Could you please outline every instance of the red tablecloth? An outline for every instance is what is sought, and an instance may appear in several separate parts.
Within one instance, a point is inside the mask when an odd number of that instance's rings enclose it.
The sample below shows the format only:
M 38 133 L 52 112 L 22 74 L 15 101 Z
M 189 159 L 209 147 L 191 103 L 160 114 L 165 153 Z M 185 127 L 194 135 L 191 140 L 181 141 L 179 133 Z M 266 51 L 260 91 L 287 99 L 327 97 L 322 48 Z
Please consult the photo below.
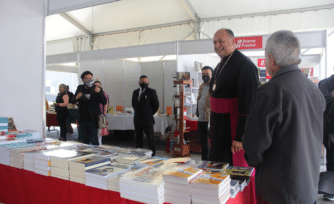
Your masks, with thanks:
M 59 126 L 58 123 L 57 118 L 57 114 L 47 113 L 46 116 L 46 126 L 48 127 L 55 126 Z
M 75 204 L 79 203 L 82 204 L 90 204 L 94 203 L 99 204 L 139 204 L 139 202 L 129 200 L 121 198 L 119 193 L 111 191 L 94 188 L 81 184 L 56 178 L 44 176 L 26 170 L 14 168 L 12 167 L 0 164 L 0 202 L 8 204 L 52 204 L 68 204 L 66 203 Z M 253 193 L 252 183 L 255 181 L 252 179 L 249 185 L 233 199 L 229 199 L 227 204 L 250 204 L 253 199 Z
M 198 121 L 195 121 L 187 119 L 186 122 L 186 127 L 189 128 L 189 131 L 197 131 L 198 129 Z

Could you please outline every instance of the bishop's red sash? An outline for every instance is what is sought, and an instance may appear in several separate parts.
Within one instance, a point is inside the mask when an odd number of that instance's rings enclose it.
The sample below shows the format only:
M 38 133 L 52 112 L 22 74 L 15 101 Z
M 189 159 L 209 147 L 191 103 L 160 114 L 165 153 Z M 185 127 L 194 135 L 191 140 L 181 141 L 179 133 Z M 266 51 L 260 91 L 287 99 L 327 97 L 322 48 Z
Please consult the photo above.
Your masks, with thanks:
M 237 128 L 238 119 L 239 115 L 238 108 L 238 98 L 216 98 L 212 97 L 210 98 L 211 106 L 211 111 L 220 114 L 229 113 L 230 115 L 231 136 L 232 142 L 235 140 Z M 233 165 L 235 166 L 248 167 L 248 165 L 245 159 L 244 158 L 244 150 L 240 151 L 233 154 Z

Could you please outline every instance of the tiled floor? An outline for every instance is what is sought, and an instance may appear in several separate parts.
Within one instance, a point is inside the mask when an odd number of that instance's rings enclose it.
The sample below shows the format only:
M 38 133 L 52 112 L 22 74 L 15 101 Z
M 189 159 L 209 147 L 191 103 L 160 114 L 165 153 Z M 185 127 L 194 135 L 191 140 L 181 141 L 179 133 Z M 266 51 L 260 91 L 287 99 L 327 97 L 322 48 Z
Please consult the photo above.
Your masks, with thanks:
M 118 134 L 120 133 L 115 131 L 115 135 L 111 135 L 104 137 L 103 138 L 102 143 L 106 145 L 113 145 L 123 147 L 131 147 L 135 148 L 135 139 L 128 136 L 125 136 L 128 138 L 122 138 L 123 136 Z M 171 158 L 173 154 L 167 153 L 166 153 L 165 149 L 165 145 L 166 141 L 164 138 L 160 138 L 160 139 L 157 143 L 157 147 L 156 156 L 161 157 Z M 72 124 L 73 129 L 74 133 L 69 134 L 68 132 L 67 136 L 67 140 L 72 141 L 77 141 L 78 137 L 78 132 L 76 126 Z M 56 127 L 56 129 L 46 133 L 46 137 L 55 138 L 55 139 L 59 138 L 59 127 Z M 317 204 L 334 204 L 334 201 L 325 201 L 322 199 L 322 195 L 319 194 L 318 197 Z M 191 153 L 191 158 L 195 160 L 201 160 L 201 156 L 200 153 Z M 144 148 L 148 148 L 147 142 L 144 139 Z M 325 171 L 326 170 L 325 166 L 321 166 L 321 171 Z

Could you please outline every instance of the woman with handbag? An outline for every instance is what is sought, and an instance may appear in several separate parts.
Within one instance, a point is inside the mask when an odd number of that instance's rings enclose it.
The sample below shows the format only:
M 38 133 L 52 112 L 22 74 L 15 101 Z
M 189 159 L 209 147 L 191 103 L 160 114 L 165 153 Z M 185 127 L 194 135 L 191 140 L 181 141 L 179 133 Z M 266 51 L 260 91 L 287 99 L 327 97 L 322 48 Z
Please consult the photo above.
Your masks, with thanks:
M 102 136 L 106 136 L 109 135 L 109 131 L 108 131 L 107 127 L 102 127 L 104 128 L 99 128 L 98 133 L 98 139 L 99 145 L 102 145 Z M 101 104 L 100 102 L 99 106 L 101 111 L 101 113 L 104 117 L 105 120 L 105 116 L 107 113 L 107 111 L 109 103 L 109 98 L 107 94 L 105 93 L 107 92 L 103 92 L 107 100 L 107 101 L 106 105 Z M 101 83 L 100 81 L 96 81 L 95 80 L 94 85 L 97 86 L 101 87 Z M 106 123 L 107 125 L 107 121 L 105 121 Z M 100 121 L 99 122 L 100 124 Z

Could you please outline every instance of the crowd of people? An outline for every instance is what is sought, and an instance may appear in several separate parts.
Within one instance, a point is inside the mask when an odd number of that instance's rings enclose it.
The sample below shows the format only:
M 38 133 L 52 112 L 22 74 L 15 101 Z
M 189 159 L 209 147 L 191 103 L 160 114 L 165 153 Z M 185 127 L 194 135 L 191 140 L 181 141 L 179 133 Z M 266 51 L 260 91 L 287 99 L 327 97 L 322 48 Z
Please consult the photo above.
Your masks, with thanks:
M 197 100 L 198 129 L 202 155 L 202 160 L 208 160 L 228 163 L 235 166 L 251 166 L 256 168 L 256 190 L 259 203 L 315 203 L 317 199 L 321 152 L 323 143 L 327 150 L 327 171 L 334 171 L 334 129 L 333 123 L 334 75 L 320 82 L 319 88 L 303 75 L 298 66 L 301 61 L 299 39 L 290 31 L 277 31 L 267 39 L 265 49 L 266 69 L 272 79 L 260 87 L 257 68 L 251 60 L 237 49 L 234 33 L 228 29 L 220 29 L 214 34 L 213 43 L 214 49 L 221 60 L 214 69 L 208 66 L 202 67 L 202 74 L 203 84 L 200 85 Z M 93 74 L 87 70 L 80 76 L 84 84 L 78 86 L 74 95 L 70 96 L 65 84 L 60 84 L 56 104 L 57 119 L 61 129 L 61 139 L 66 141 L 66 124 L 64 120 L 68 114 L 66 108 L 69 103 L 78 104 L 79 141 L 88 144 L 99 145 L 97 115 L 106 114 L 108 105 L 108 96 L 103 90 L 99 81 L 93 81 Z M 143 148 L 143 131 L 146 135 L 149 147 L 155 156 L 155 144 L 153 128 L 154 122 L 153 114 L 159 109 L 159 102 L 156 91 L 148 87 L 149 83 L 147 76 L 141 75 L 139 81 L 139 88 L 133 91 L 132 106 L 135 112 L 134 121 L 137 148 Z M 324 195 L 327 200 L 334 199 L 328 195 Z

